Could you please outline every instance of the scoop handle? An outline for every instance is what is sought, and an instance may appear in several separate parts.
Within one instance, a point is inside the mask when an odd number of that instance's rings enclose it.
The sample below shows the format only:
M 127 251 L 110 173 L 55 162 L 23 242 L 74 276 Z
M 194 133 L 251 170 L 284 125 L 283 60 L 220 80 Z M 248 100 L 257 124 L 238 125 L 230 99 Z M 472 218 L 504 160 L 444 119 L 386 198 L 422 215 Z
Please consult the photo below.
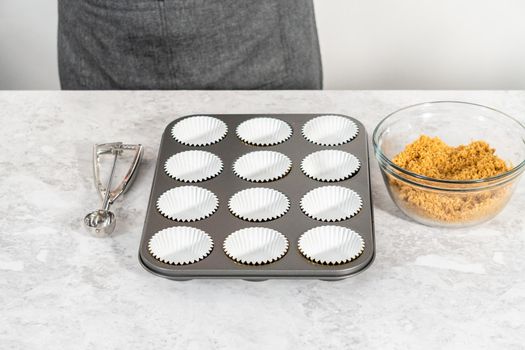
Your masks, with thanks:
M 111 203 L 110 192 L 111 184 L 115 169 L 118 155 L 118 151 L 114 150 L 113 149 L 114 157 L 112 167 L 106 188 L 105 195 L 102 205 L 103 210 L 108 210 Z

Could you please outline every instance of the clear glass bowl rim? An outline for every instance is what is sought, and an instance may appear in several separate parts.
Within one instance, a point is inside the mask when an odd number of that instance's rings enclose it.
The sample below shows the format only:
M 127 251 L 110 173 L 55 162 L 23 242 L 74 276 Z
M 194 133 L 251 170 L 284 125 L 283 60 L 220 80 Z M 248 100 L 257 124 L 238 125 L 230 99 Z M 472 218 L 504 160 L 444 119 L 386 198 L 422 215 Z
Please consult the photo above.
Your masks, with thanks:
M 389 166 L 400 172 L 415 178 L 438 184 L 451 184 L 462 185 L 477 184 L 477 185 L 486 183 L 489 185 L 494 182 L 500 181 L 519 172 L 525 165 L 525 159 L 508 171 L 504 173 L 491 177 L 481 179 L 469 180 L 454 180 L 438 179 L 429 177 L 415 173 L 400 167 L 391 161 L 382 151 L 378 143 L 379 131 L 383 125 L 393 116 L 402 111 L 409 109 L 426 105 L 445 104 L 458 104 L 479 107 L 495 112 L 515 123 L 525 132 L 525 125 L 513 117 L 496 109 L 483 105 L 469 102 L 449 100 L 439 100 L 414 104 L 399 109 L 389 114 L 378 123 L 373 133 L 373 145 L 376 156 L 381 166 L 384 166 L 383 162 Z M 525 139 L 521 141 L 525 143 Z

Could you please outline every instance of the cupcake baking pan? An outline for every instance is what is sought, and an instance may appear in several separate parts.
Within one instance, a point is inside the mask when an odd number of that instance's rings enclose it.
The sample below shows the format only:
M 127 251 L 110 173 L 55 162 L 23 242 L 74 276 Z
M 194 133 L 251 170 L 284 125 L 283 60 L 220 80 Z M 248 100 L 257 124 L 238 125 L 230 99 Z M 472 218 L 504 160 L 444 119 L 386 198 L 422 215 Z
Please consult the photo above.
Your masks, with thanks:
M 239 278 L 249 280 L 262 280 L 272 278 L 313 278 L 327 280 L 337 280 L 356 274 L 372 263 L 375 253 L 373 213 L 370 183 L 367 134 L 362 123 L 350 116 L 326 114 L 229 115 L 192 115 L 175 120 L 167 126 L 162 136 L 139 251 L 139 260 L 147 270 L 157 275 L 176 280 L 203 278 Z

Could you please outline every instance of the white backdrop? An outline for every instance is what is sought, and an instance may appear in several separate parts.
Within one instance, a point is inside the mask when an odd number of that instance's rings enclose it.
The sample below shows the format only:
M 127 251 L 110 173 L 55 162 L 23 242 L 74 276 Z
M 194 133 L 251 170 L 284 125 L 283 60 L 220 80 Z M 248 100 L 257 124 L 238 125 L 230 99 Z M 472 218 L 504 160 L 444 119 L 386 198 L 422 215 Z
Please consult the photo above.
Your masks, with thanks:
M 326 89 L 525 89 L 525 0 L 315 0 L 323 63 Z M 0 0 L 0 89 L 55 89 L 59 87 L 56 60 L 56 0 Z

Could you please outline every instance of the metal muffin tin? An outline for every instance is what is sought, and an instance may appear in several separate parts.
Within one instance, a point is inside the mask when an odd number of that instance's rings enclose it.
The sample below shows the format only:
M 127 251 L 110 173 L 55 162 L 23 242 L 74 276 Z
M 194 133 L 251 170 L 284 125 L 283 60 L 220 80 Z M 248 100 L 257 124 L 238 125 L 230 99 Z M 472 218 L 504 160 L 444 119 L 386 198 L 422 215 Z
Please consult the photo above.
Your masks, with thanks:
M 174 280 L 185 280 L 199 278 L 237 278 L 249 280 L 261 280 L 273 278 L 312 278 L 326 280 L 336 280 L 346 278 L 363 270 L 371 264 L 375 255 L 375 247 L 373 211 L 370 182 L 367 135 L 364 125 L 356 119 L 343 115 L 356 123 L 359 129 L 358 135 L 350 142 L 337 146 L 321 146 L 307 141 L 301 132 L 303 125 L 314 117 L 329 114 L 248 114 L 205 114 L 223 120 L 229 128 L 226 137 L 218 142 L 208 146 L 192 147 L 181 144 L 172 137 L 171 131 L 174 124 L 193 115 L 177 119 L 167 125 L 162 137 L 139 250 L 139 259 L 144 268 L 154 274 Z M 166 160 L 176 153 L 194 149 L 212 152 L 222 159 L 224 168 L 218 176 L 205 181 L 191 184 L 210 190 L 218 196 L 219 202 L 218 210 L 208 218 L 193 222 L 177 222 L 169 219 L 160 214 L 156 206 L 157 199 L 166 191 L 172 188 L 189 184 L 175 180 L 166 174 L 164 167 Z M 338 265 L 324 265 L 311 262 L 301 254 L 298 248 L 298 239 L 303 233 L 312 228 L 331 224 L 350 228 L 360 234 L 366 244 L 364 250 L 358 258 L 347 263 Z M 262 265 L 246 265 L 238 263 L 229 258 L 223 250 L 223 242 L 228 235 L 241 228 L 262 226 L 277 230 L 286 236 L 290 245 L 286 254 L 279 261 Z M 173 226 L 188 226 L 202 229 L 211 236 L 214 242 L 213 250 L 206 258 L 193 264 L 183 265 L 173 265 L 161 262 L 152 256 L 148 249 L 148 242 L 153 235 L 161 230 Z M 323 222 L 312 219 L 303 213 L 299 205 L 302 196 L 312 189 L 327 185 L 336 185 L 350 188 L 358 193 L 364 201 L 361 210 L 352 218 L 334 223 Z M 291 205 L 289 211 L 283 216 L 274 220 L 262 222 L 247 222 L 236 217 L 229 211 L 228 201 L 232 195 L 244 189 L 253 187 L 264 187 L 276 189 L 287 196 Z M 361 161 L 361 167 L 357 173 L 347 180 L 335 182 L 320 182 L 307 177 L 300 169 L 301 161 L 308 155 L 318 150 L 334 149 L 346 151 L 356 156 Z M 241 179 L 233 173 L 233 164 L 241 155 L 258 150 L 271 150 L 280 152 L 288 156 L 292 161 L 292 168 L 288 174 L 279 180 L 261 183 L 251 182 Z M 252 146 L 241 141 L 235 133 L 238 124 L 255 117 L 272 117 L 287 122 L 292 128 L 293 136 L 284 142 L 273 146 Z

